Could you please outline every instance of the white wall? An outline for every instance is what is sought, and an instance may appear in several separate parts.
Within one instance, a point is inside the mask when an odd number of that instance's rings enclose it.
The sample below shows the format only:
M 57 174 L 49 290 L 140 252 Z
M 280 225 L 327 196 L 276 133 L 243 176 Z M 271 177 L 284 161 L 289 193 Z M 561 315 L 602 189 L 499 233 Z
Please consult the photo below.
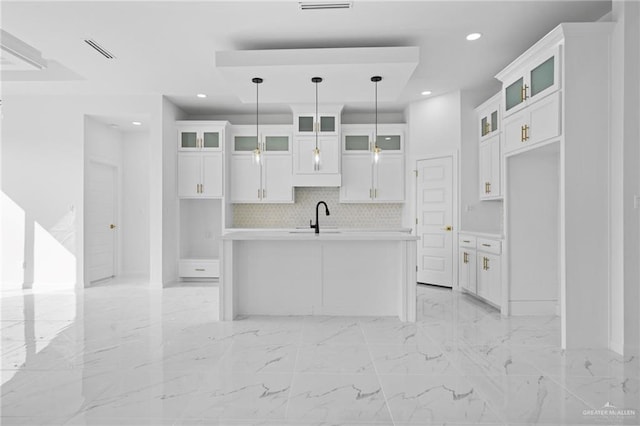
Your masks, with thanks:
M 415 204 L 416 184 L 415 170 L 417 160 L 442 155 L 457 153 L 461 145 L 461 138 L 460 125 L 461 121 L 460 98 L 460 92 L 456 91 L 438 96 L 428 98 L 422 101 L 412 103 L 405 111 L 409 139 L 406 152 L 406 200 L 403 215 L 403 225 L 409 227 L 415 227 L 416 208 Z
M 58 274 L 62 269 L 78 288 L 83 286 L 84 268 L 83 193 L 84 183 L 84 115 L 120 115 L 145 113 L 151 115 L 150 136 L 152 141 L 162 141 L 161 122 L 161 97 L 155 96 L 26 96 L 6 96 L 3 100 L 2 153 L 2 191 L 25 215 L 35 228 L 34 232 L 46 238 L 50 237 L 50 243 L 58 242 L 71 257 L 64 265 L 58 265 Z M 61 242 L 54 237 L 62 235 L 60 226 L 67 226 L 66 239 Z M 35 269 L 47 261 L 45 256 L 34 259 Z M 151 211 L 151 215 L 162 215 L 162 208 Z M 12 247 L 5 247 L 3 234 L 3 253 Z M 20 251 L 19 242 L 14 243 L 16 251 Z M 74 233 L 72 238 L 68 238 L 70 232 Z M 162 184 L 153 184 L 161 189 Z
M 162 139 L 152 140 L 151 147 L 153 162 L 150 172 L 150 178 L 152 182 L 158 181 L 163 183 L 160 187 L 155 186 L 156 191 L 152 194 L 151 205 L 152 211 L 161 211 L 161 220 L 157 222 L 152 222 L 150 230 L 152 238 L 151 244 L 152 250 L 152 274 L 150 278 L 153 285 L 163 285 L 177 281 L 178 277 L 177 265 L 179 246 L 179 201 L 177 197 L 177 129 L 174 121 L 184 119 L 186 114 L 163 96 L 162 101 Z M 161 276 L 154 274 L 154 271 L 161 271 Z
M 610 219 L 610 243 L 611 247 L 610 260 L 610 342 L 612 349 L 621 352 L 640 355 L 640 315 L 638 307 L 640 303 L 640 270 L 640 227 L 638 215 L 638 209 L 634 208 L 633 196 L 640 194 L 640 176 L 638 165 L 640 161 L 640 151 L 638 138 L 640 117 L 640 85 L 638 77 L 640 73 L 640 3 L 625 1 L 613 1 L 612 18 L 617 24 L 612 36 L 612 72 L 610 174 L 610 198 L 611 202 Z
M 149 132 L 124 132 L 122 142 L 123 156 L 122 179 L 123 184 L 122 203 L 122 244 L 120 252 L 122 253 L 122 273 L 128 275 L 136 275 L 149 276 L 149 263 L 150 249 L 149 236 L 150 232 L 149 225 L 150 212 L 149 205 L 149 165 L 150 161 L 149 148 Z

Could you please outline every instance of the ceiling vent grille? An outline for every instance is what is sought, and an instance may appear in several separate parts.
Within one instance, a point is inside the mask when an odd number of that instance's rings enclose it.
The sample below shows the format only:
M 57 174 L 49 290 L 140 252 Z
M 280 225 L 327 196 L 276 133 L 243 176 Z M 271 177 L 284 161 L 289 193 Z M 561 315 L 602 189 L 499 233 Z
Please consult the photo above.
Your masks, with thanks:
M 108 59 L 115 59 L 115 56 L 103 47 L 98 44 L 97 42 L 91 39 L 85 39 L 84 41 L 95 50 L 102 55 Z
M 353 1 L 346 1 L 342 2 L 299 2 L 300 10 L 317 10 L 340 9 L 349 9 L 353 7 Z

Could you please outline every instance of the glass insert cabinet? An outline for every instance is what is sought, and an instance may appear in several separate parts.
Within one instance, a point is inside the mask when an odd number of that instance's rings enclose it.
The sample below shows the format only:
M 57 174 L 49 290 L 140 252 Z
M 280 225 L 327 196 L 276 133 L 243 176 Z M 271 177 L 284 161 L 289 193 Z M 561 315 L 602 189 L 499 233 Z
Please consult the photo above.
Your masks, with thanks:
M 558 90 L 560 85 L 559 76 L 559 58 L 560 52 L 558 47 L 546 52 L 536 60 L 532 61 L 532 65 L 522 70 L 523 71 L 506 82 L 503 89 L 504 113 L 505 117 L 516 112 L 530 104 Z

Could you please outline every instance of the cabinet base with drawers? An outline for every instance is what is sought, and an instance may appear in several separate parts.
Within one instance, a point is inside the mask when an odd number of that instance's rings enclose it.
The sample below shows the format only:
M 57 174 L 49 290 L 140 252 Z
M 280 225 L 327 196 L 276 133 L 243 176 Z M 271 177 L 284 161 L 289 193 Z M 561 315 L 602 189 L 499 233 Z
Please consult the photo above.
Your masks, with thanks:
M 502 280 L 502 259 L 501 255 L 502 241 L 498 239 L 482 237 L 471 234 L 459 233 L 459 286 L 464 291 L 478 297 L 501 310 Z

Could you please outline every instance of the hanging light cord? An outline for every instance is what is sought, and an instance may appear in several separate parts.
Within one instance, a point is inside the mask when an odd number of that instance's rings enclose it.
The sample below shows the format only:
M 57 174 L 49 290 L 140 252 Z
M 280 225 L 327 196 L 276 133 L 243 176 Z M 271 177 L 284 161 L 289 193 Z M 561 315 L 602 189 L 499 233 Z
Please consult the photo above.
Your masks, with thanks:
M 254 78 L 254 82 L 256 83 L 256 149 L 260 149 L 260 135 L 258 127 L 258 89 L 259 81 L 255 79 Z
M 315 131 L 315 145 L 316 151 L 318 148 L 318 129 L 319 125 L 318 120 L 318 81 L 315 81 L 315 121 L 314 125 Z
M 378 121 L 378 95 L 377 97 L 378 89 L 378 80 L 376 80 L 375 83 L 375 123 L 374 144 L 374 148 L 377 148 L 377 144 L 378 128 L 377 129 Z

